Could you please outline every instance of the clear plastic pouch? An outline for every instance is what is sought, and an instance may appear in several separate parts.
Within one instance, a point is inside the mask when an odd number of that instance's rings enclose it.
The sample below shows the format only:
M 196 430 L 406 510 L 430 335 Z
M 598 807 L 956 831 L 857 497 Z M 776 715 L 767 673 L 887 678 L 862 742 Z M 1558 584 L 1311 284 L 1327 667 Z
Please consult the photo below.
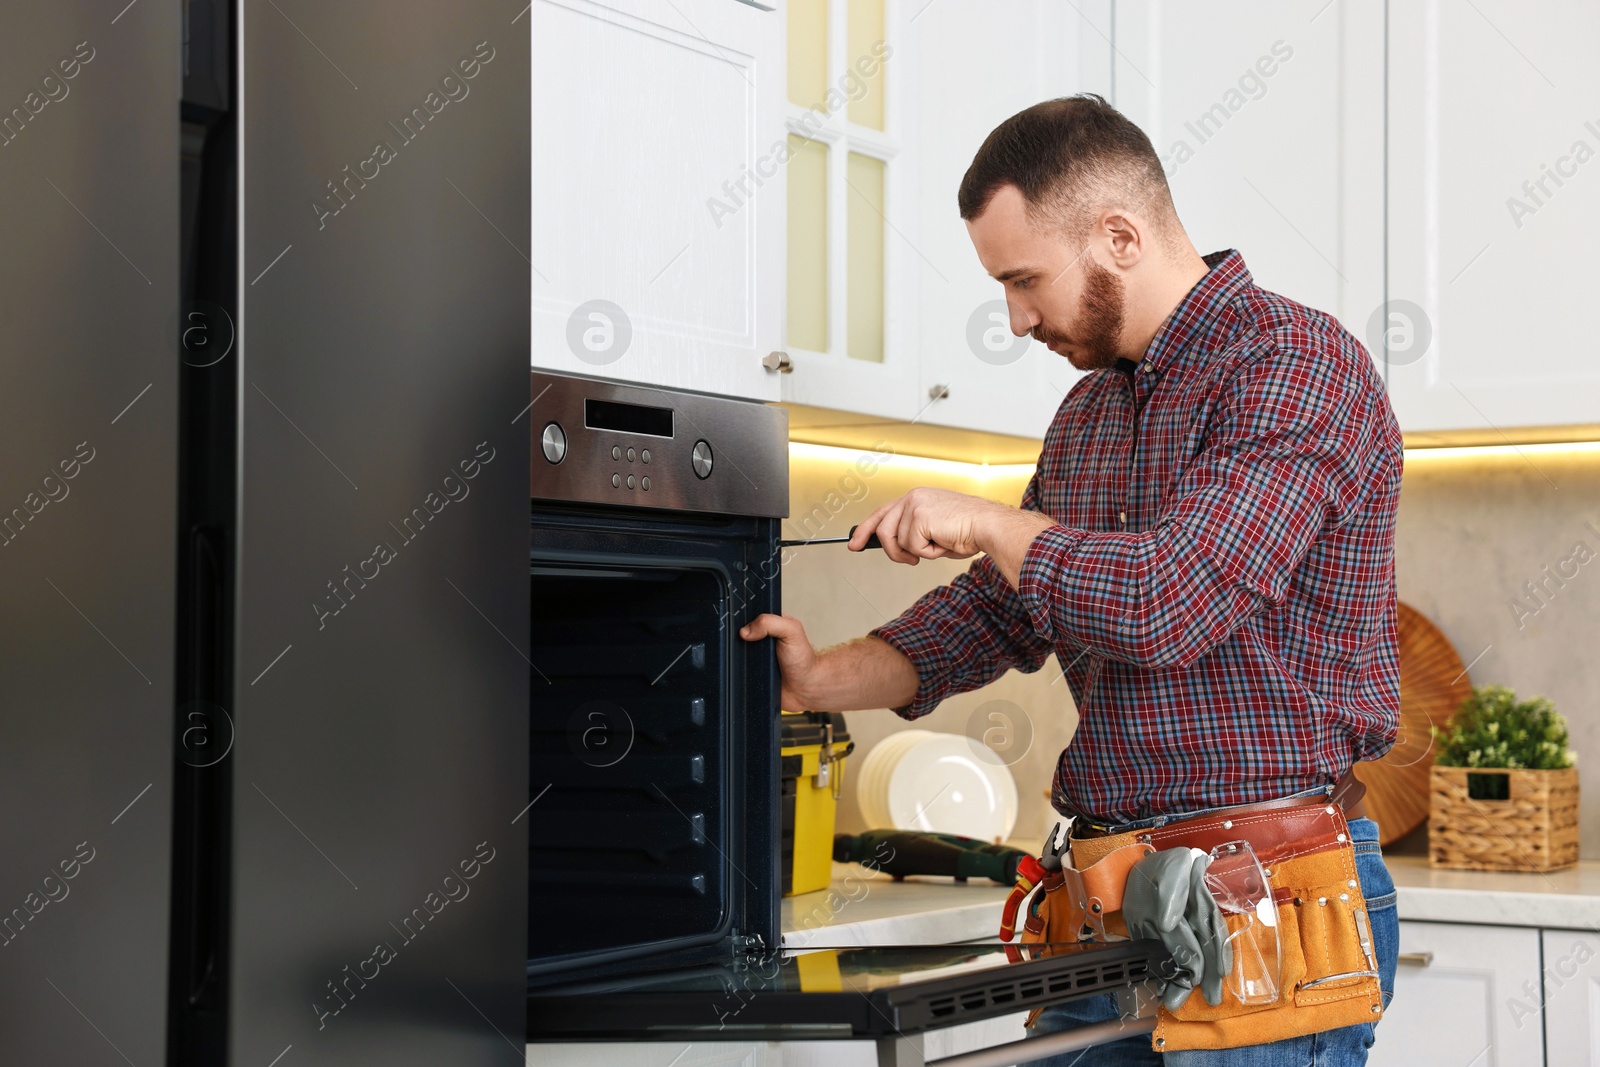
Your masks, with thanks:
M 1228 989 L 1241 1004 L 1271 1004 L 1279 999 L 1282 957 L 1277 927 L 1277 912 L 1266 875 L 1251 845 L 1246 840 L 1221 843 L 1210 851 L 1210 862 L 1204 876 L 1207 887 L 1216 901 L 1230 931 L 1233 965 L 1227 979 Z

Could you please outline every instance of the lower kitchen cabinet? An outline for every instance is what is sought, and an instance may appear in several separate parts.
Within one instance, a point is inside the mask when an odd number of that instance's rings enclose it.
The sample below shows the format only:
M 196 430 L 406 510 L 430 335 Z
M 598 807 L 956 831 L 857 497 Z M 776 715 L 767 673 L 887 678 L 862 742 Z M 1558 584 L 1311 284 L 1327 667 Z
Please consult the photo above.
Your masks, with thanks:
M 1018 1041 L 1026 1037 L 1024 1025 L 1028 1012 L 1021 1012 L 1016 1014 L 950 1028 L 925 1035 L 924 1056 L 928 1061 Z
M 1600 1042 L 1594 1030 L 1600 1016 L 1596 1003 L 1596 993 L 1600 991 L 1600 935 L 1592 931 L 1568 930 L 1543 930 L 1543 1001 L 1547 1067 L 1586 1067 L 1600 1062 Z M 1524 992 L 1516 998 L 1524 1005 L 1517 1011 L 1522 1015 L 1531 999 Z
M 1369 1067 L 1416 1067 L 1420 1064 L 1444 1064 L 1477 1067 L 1544 1067 L 1545 1055 L 1542 1018 L 1539 1006 L 1541 933 L 1538 929 L 1427 922 L 1400 922 L 1400 958 L 1393 999 L 1377 1029 L 1377 1039 L 1369 1058 Z
M 729 1041 L 578 1044 L 528 1044 L 528 1063 L 546 1067 L 592 1067 L 599 1061 L 610 1067 L 877 1067 L 877 1049 L 871 1041 L 823 1041 Z M 921 1034 L 923 1058 L 933 1060 L 1017 1041 L 1025 1037 L 1026 1011 L 1011 1015 Z

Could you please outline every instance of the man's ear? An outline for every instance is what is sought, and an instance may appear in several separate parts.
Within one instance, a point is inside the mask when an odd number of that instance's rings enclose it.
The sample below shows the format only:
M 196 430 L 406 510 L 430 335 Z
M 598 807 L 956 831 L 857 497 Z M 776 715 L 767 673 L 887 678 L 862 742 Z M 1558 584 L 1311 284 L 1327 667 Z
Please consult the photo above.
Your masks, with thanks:
M 1145 251 L 1144 243 L 1145 237 L 1143 221 L 1124 211 L 1117 209 L 1110 209 L 1103 214 L 1096 229 L 1112 262 L 1125 269 L 1130 268 L 1137 264 Z

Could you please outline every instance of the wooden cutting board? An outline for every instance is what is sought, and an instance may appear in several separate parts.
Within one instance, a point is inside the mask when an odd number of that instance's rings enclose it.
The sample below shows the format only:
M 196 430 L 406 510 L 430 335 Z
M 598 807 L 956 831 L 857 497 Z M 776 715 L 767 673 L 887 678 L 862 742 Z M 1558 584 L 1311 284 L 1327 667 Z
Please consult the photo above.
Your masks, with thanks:
M 1463 662 L 1451 643 L 1434 624 L 1408 604 L 1399 603 L 1397 620 L 1400 676 L 1400 726 L 1394 747 L 1379 760 L 1358 763 L 1355 773 L 1367 787 L 1364 803 L 1367 814 L 1379 824 L 1381 844 L 1385 845 L 1411 832 L 1427 818 L 1429 807 L 1429 781 L 1434 752 L 1431 725 L 1443 727 L 1471 692 L 1471 682 Z

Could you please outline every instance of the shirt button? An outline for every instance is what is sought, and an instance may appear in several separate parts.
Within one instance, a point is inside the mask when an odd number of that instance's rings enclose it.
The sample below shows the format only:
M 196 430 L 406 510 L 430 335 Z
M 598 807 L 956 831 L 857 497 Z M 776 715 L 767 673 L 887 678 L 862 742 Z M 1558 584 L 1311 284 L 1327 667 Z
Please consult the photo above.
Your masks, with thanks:
M 1126 524 L 1127 520 L 1125 511 L 1119 513 L 1119 521 L 1124 525 Z

